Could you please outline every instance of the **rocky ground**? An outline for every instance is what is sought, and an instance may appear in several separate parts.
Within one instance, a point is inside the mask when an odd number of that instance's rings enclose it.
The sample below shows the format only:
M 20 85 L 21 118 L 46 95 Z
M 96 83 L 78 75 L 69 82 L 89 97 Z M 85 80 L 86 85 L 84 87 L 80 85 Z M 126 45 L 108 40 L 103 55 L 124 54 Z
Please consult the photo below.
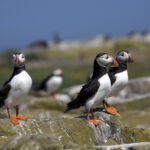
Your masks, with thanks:
M 43 149 L 50 150 L 75 149 L 73 150 L 81 149 L 85 150 L 90 149 L 102 149 L 106 150 L 115 149 L 143 150 L 150 150 L 150 119 L 149 121 L 150 115 L 149 88 L 150 87 L 149 78 L 139 78 L 141 79 L 131 80 L 126 88 L 117 95 L 108 101 L 120 112 L 117 115 L 113 116 L 105 112 L 102 105 L 95 109 L 95 113 L 98 117 L 103 118 L 106 122 L 101 122 L 97 127 L 92 124 L 87 122 L 83 108 L 67 113 L 63 113 L 66 107 L 66 103 L 70 100 L 70 96 L 76 96 L 76 92 L 81 88 L 81 85 L 77 86 L 68 89 L 63 91 L 63 94 L 59 94 L 55 95 L 55 99 L 51 97 L 28 96 L 27 103 L 22 106 L 21 111 L 21 115 L 26 116 L 30 118 L 27 122 L 20 121 L 19 125 L 14 126 L 9 120 L 5 108 L 0 108 L 0 148 L 5 150 L 9 149 L 22 150 L 39 150 Z
M 105 149 L 110 148 L 106 145 L 116 145 L 120 144 L 131 143 L 147 142 L 150 141 L 150 130 L 141 128 L 133 128 L 136 119 L 130 113 L 131 109 L 136 107 L 132 102 L 118 106 L 116 107 L 121 113 L 114 116 L 108 114 L 101 108 L 96 109 L 95 112 L 97 116 L 103 118 L 106 122 L 101 122 L 99 126 L 95 126 L 92 124 L 90 124 L 86 121 L 84 111 L 81 109 L 68 113 L 63 114 L 66 106 L 66 103 L 49 98 L 41 98 L 29 96 L 27 101 L 29 102 L 22 108 L 21 114 L 24 116 L 28 116 L 30 119 L 29 121 L 25 122 L 20 121 L 20 124 L 15 126 L 8 120 L 7 114 L 5 108 L 1 109 L 0 114 L 0 141 L 1 149 L 17 149 L 22 150 L 27 149 L 31 150 L 38 149 L 36 150 L 45 149 L 61 149 Z M 145 113 L 147 117 L 150 117 L 149 109 L 148 100 L 143 100 L 148 104 L 140 105 L 136 111 L 140 112 L 142 108 L 147 111 Z M 147 123 L 147 128 L 150 121 L 143 116 L 138 115 L 138 120 L 144 117 L 143 125 Z M 150 148 L 150 147 L 147 143 L 144 143 L 144 149 Z M 143 149 L 143 145 L 137 146 L 133 149 Z M 129 112 L 124 111 L 124 107 L 128 108 Z M 127 124 L 133 127 L 126 127 Z M 136 146 L 130 145 L 128 147 L 134 147 Z M 132 123 L 131 119 L 135 119 Z M 101 147 L 97 146 L 101 144 Z M 130 122 L 129 124 L 127 120 Z

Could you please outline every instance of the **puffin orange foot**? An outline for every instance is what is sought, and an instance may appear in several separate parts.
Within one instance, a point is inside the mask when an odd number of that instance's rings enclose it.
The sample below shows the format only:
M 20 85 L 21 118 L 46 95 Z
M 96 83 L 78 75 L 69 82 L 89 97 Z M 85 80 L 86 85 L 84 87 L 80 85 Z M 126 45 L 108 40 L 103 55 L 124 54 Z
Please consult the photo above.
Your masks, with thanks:
M 113 107 L 110 106 L 106 108 L 106 111 L 111 114 L 114 115 L 118 114 L 117 113 L 117 109 Z
M 87 120 L 90 122 L 94 124 L 95 125 L 99 125 L 101 123 L 95 120 Z
M 10 117 L 11 122 L 15 125 L 20 123 L 18 121 L 15 117 L 14 117 Z
M 16 119 L 24 121 L 27 121 L 28 119 L 29 118 L 17 116 Z
M 103 101 L 104 106 L 107 112 L 113 115 L 116 115 L 118 113 L 116 108 L 110 106 L 107 102 Z

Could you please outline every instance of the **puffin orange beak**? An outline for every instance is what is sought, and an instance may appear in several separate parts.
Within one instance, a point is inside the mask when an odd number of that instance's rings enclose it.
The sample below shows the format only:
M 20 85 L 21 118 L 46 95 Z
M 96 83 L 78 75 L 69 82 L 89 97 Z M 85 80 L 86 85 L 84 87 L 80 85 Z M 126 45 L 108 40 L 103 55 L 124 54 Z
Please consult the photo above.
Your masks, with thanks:
M 17 55 L 16 57 L 15 64 L 18 65 L 19 63 L 19 59 Z
M 133 56 L 130 54 L 129 53 L 129 57 L 128 62 L 134 63 L 133 62 L 135 61 Z
M 116 59 L 112 57 L 113 61 L 112 63 L 113 67 L 118 67 L 119 65 L 119 64 Z

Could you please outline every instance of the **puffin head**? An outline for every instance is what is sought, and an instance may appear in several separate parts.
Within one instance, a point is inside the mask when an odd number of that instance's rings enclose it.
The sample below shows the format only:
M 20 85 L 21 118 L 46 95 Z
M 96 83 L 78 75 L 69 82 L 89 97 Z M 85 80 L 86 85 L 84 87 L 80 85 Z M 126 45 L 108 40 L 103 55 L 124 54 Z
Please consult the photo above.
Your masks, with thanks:
M 122 50 L 118 52 L 116 58 L 117 61 L 121 63 L 125 63 L 129 62 L 130 63 L 134 62 L 134 59 L 130 52 L 126 50 Z
M 97 55 L 95 59 L 95 60 L 99 66 L 106 67 L 110 65 L 110 66 L 114 66 L 115 67 L 119 66 L 119 65 L 115 58 L 114 58 L 108 54 L 106 53 L 101 53 Z
M 25 63 L 25 58 L 24 54 L 20 53 L 16 53 L 12 55 L 14 56 L 13 57 L 12 61 L 15 67 L 23 66 Z
M 56 69 L 53 71 L 53 75 L 59 76 L 63 76 L 64 74 L 64 72 L 60 69 Z

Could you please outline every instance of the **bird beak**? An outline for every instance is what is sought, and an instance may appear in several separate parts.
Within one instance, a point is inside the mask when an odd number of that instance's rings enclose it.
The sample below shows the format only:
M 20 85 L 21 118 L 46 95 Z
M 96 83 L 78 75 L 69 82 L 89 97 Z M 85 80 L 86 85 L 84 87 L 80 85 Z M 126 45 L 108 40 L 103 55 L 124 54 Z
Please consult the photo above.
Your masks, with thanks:
M 129 57 L 128 62 L 133 63 L 135 61 L 133 56 L 129 53 Z
M 119 64 L 116 59 L 112 57 L 112 63 L 111 63 L 113 67 L 118 67 L 119 65 Z
M 16 57 L 15 64 L 18 65 L 19 65 L 19 59 L 17 55 Z

